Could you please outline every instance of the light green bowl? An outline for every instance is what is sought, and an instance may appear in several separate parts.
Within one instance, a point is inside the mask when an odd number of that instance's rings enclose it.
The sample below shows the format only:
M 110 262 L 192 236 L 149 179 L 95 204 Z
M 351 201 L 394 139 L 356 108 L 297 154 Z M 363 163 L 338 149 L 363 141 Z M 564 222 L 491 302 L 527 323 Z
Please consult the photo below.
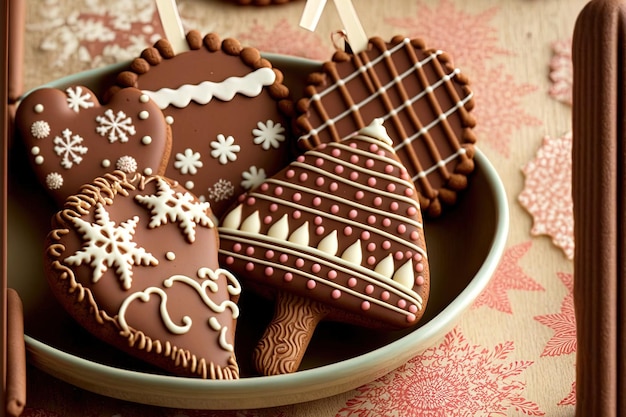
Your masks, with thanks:
M 9 285 L 18 290 L 24 302 L 27 354 L 30 362 L 45 372 L 84 389 L 115 398 L 159 406 L 200 409 L 244 409 L 276 406 L 313 400 L 341 393 L 372 381 L 400 366 L 435 343 L 454 327 L 465 310 L 469 308 L 488 283 L 504 251 L 509 225 L 508 205 L 504 188 L 494 168 L 479 149 L 476 153 L 476 170 L 467 189 L 461 196 L 458 206 L 449 210 L 439 219 L 424 221 L 431 272 L 431 293 L 425 316 L 418 327 L 400 332 L 376 332 L 354 326 L 322 322 L 318 327 L 304 358 L 301 370 L 293 374 L 265 377 L 251 376 L 247 359 L 265 317 L 240 317 L 236 343 L 243 378 L 235 381 L 217 381 L 167 376 L 118 352 L 92 337 L 74 323 L 52 297 L 42 273 L 43 239 L 48 230 L 52 209 L 41 195 L 29 191 L 33 180 L 24 164 L 23 149 L 15 142 L 11 161 L 9 211 Z M 68 76 L 49 85 L 60 88 L 74 84 L 86 85 L 100 94 L 124 64 Z M 286 75 L 286 84 L 294 90 L 309 72 L 319 67 L 317 62 L 276 55 L 266 55 Z M 265 303 L 249 295 L 245 303 Z

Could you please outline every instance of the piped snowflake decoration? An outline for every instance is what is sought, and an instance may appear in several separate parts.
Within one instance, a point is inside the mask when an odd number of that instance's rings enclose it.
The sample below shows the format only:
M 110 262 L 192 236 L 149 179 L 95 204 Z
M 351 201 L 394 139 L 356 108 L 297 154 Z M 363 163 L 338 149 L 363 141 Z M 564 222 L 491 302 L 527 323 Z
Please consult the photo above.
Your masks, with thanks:
M 551 85 L 549 91 L 550 96 L 559 101 L 568 105 L 572 106 L 573 84 L 572 42 L 572 38 L 557 41 L 552 44 L 553 56 L 550 62 L 550 76 Z
M 194 243 L 196 233 L 195 229 L 197 224 L 210 228 L 215 227 L 211 217 L 210 204 L 201 202 L 194 201 L 193 195 L 187 192 L 183 193 L 174 191 L 165 180 L 158 178 L 157 185 L 158 192 L 154 195 L 137 195 L 135 198 L 139 203 L 151 210 L 152 217 L 148 227 L 155 228 L 168 223 L 168 221 L 177 222 L 190 243 Z
M 222 134 L 218 134 L 217 140 L 211 142 L 211 148 L 214 148 L 211 152 L 211 156 L 216 159 L 218 159 L 221 164 L 226 164 L 230 161 L 231 163 L 237 159 L 237 154 L 240 150 L 240 146 L 235 144 L 235 139 L 231 136 L 226 137 Z
M 112 144 L 118 140 L 123 143 L 128 141 L 130 136 L 134 135 L 136 132 L 131 118 L 126 116 L 126 115 L 122 110 L 115 113 L 110 109 L 107 109 L 103 116 L 97 116 L 96 121 L 100 124 L 96 128 L 97 133 L 104 137 L 105 135 L 109 140 Z
M 209 193 L 209 199 L 217 202 L 231 198 L 234 194 L 234 188 L 233 184 L 229 181 L 224 179 L 220 179 L 210 188 L 208 189 Z
M 124 289 L 127 290 L 131 288 L 132 278 L 132 266 L 137 265 L 158 265 L 158 260 L 133 241 L 136 227 L 139 220 L 137 216 L 122 223 L 118 226 L 111 220 L 108 212 L 102 204 L 98 203 L 95 209 L 95 223 L 88 222 L 79 217 L 72 217 L 71 221 L 83 238 L 84 244 L 82 249 L 77 251 L 74 255 L 65 258 L 64 263 L 76 266 L 87 264 L 93 268 L 92 283 L 98 282 L 110 266 L 116 266 L 115 271 Z
M 83 93 L 83 89 L 79 86 L 78 86 L 74 88 L 71 87 L 66 90 L 68 107 L 72 110 L 77 113 L 82 109 L 94 107 L 95 103 L 91 101 L 91 93 Z
M 74 135 L 72 131 L 66 128 L 62 133 L 62 137 L 56 136 L 53 141 L 54 145 L 54 150 L 57 155 L 61 157 L 61 167 L 68 169 L 72 168 L 73 164 L 79 164 L 82 160 L 82 155 L 87 154 L 88 148 L 82 145 L 83 139 L 80 135 Z
M 253 129 L 252 132 L 254 136 L 254 144 L 261 145 L 264 150 L 268 150 L 271 148 L 277 149 L 285 139 L 284 134 L 285 130 L 282 125 L 271 120 L 269 120 L 264 123 L 260 122 L 257 123 L 258 128 Z
M 550 236 L 554 244 L 563 250 L 568 259 L 573 259 L 574 254 L 573 209 L 571 177 L 572 173 L 571 159 L 572 141 L 572 134 L 570 132 L 559 138 L 545 137 L 536 157 L 522 168 L 525 178 L 525 185 L 518 197 L 520 204 L 530 213 L 534 220 L 531 232 L 534 236 L 545 235 Z
M 243 172 L 242 175 L 243 179 L 241 185 L 244 189 L 249 190 L 258 186 L 264 182 L 266 178 L 266 174 L 264 169 L 260 167 L 260 169 L 255 166 L 251 166 L 248 171 Z
M 138 166 L 137 162 L 135 158 L 131 156 L 126 155 L 119 158 L 116 163 L 116 169 L 117 169 L 126 173 L 133 173 L 137 171 Z
M 49 124 L 45 121 L 35 121 L 31 126 L 31 133 L 34 137 L 38 139 L 42 139 L 48 137 L 51 131 Z
M 179 170 L 181 174 L 187 174 L 196 175 L 198 168 L 202 168 L 203 162 L 200 160 L 201 156 L 199 152 L 194 152 L 192 149 L 188 148 L 182 153 L 176 153 L 176 160 L 174 163 L 174 167 Z
M 56 190 L 60 189 L 63 185 L 64 180 L 61 174 L 54 172 L 51 173 L 49 173 L 46 177 L 46 186 L 51 190 Z

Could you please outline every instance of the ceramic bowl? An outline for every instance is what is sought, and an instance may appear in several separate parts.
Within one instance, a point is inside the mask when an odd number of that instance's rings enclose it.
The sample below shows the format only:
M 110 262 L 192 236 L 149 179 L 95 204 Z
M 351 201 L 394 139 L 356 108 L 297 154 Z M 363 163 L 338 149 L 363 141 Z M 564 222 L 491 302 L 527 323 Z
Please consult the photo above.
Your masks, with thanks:
M 505 247 L 509 220 L 506 193 L 496 171 L 480 149 L 476 153 L 476 168 L 468 189 L 460 195 L 459 204 L 437 219 L 424 221 L 431 272 L 431 295 L 424 318 L 416 328 L 394 332 L 374 331 L 353 326 L 323 322 L 317 328 L 299 371 L 293 374 L 273 376 L 255 376 L 246 360 L 272 310 L 271 305 L 252 295 L 242 297 L 242 303 L 258 304 L 254 311 L 268 311 L 268 316 L 241 317 L 238 326 L 237 342 L 242 378 L 235 381 L 216 381 L 168 376 L 118 352 L 86 333 L 63 311 L 51 294 L 42 273 L 43 239 L 48 230 L 53 208 L 38 188 L 29 172 L 23 149 L 16 140 L 11 148 L 9 183 L 9 285 L 17 290 L 24 301 L 26 342 L 28 359 L 32 364 L 58 378 L 87 390 L 115 398 L 153 405 L 199 409 L 244 409 L 276 406 L 318 399 L 350 390 L 386 374 L 434 344 L 450 331 L 487 285 L 495 270 Z M 124 64 L 69 76 L 48 85 L 60 88 L 74 84 L 85 85 L 100 94 Z M 318 62 L 277 55 L 268 55 L 275 66 L 283 70 L 287 84 L 295 91 L 307 74 L 319 67 Z

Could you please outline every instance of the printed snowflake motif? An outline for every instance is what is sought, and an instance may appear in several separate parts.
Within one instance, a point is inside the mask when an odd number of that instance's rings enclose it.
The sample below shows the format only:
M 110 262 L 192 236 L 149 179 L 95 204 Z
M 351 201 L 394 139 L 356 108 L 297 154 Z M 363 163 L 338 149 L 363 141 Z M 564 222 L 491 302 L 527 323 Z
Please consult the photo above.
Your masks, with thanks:
M 554 335 L 547 343 L 541 355 L 542 357 L 547 356 L 558 356 L 570 354 L 576 352 L 577 345 L 573 290 L 573 275 L 565 273 L 557 273 L 559 278 L 568 289 L 568 293 L 562 302 L 560 311 L 559 313 L 537 316 L 533 318 L 544 325 L 549 327 L 554 331 Z
M 229 181 L 224 179 L 220 179 L 210 188 L 208 189 L 209 195 L 209 199 L 217 202 L 231 198 L 234 194 L 234 188 L 233 184 Z
M 459 9 L 453 0 L 441 0 L 436 7 L 429 7 L 430 2 L 418 0 L 415 7 L 416 17 L 389 18 L 385 19 L 388 24 L 402 28 L 402 33 L 411 38 L 417 37 L 423 39 L 428 47 L 442 50 L 451 54 L 454 58 L 454 62 L 461 67 L 470 67 L 482 70 L 485 66 L 485 62 L 497 56 L 512 55 L 510 51 L 499 47 L 498 31 L 492 22 L 499 11 L 499 7 L 493 7 L 485 10 L 478 14 L 472 14 Z
M 175 158 L 174 167 L 179 170 L 181 174 L 189 174 L 194 175 L 198 172 L 198 168 L 202 168 L 203 162 L 200 160 L 201 156 L 199 152 L 194 152 L 192 149 L 188 148 L 182 153 L 177 153 Z
M 60 189 L 63 185 L 64 180 L 62 176 L 58 173 L 54 172 L 47 174 L 45 182 L 48 189 L 52 190 L 56 190 Z
M 241 183 L 241 185 L 244 189 L 249 190 L 254 188 L 260 185 L 264 182 L 266 178 L 266 174 L 263 168 L 258 168 L 255 166 L 251 166 L 248 171 L 242 173 L 243 180 Z
M 277 149 L 285 139 L 284 133 L 285 129 L 280 123 L 276 123 L 269 119 L 266 123 L 258 122 L 257 124 L 258 128 L 253 129 L 252 132 L 254 136 L 253 142 L 258 145 L 261 145 L 264 150 L 268 150 L 271 148 Z
M 277 408 L 253 410 L 240 410 L 232 411 L 228 410 L 222 411 L 200 410 L 191 410 L 187 409 L 181 410 L 176 410 L 174 416 L 179 417 L 287 417 L 293 414 L 292 408 L 287 407 L 283 407 L 281 408 Z
M 536 126 L 541 125 L 542 121 L 527 112 L 528 107 L 524 102 L 525 97 L 538 90 L 538 87 L 530 84 L 520 84 L 515 81 L 512 75 L 507 73 L 503 66 L 490 67 L 473 74 L 471 87 L 474 93 L 475 107 L 472 112 L 476 119 L 480 120 L 475 129 L 477 135 L 482 143 L 487 143 L 496 151 L 506 158 L 510 157 L 510 141 L 516 131 L 526 126 Z
M 78 135 L 73 135 L 72 131 L 66 128 L 62 133 L 62 137 L 56 136 L 53 141 L 54 145 L 54 150 L 57 155 L 61 157 L 61 167 L 68 169 L 72 168 L 73 164 L 80 164 L 83 155 L 87 153 L 88 149 L 87 147 L 81 145 L 84 139 Z
M 241 150 L 239 145 L 235 145 L 235 139 L 231 136 L 226 137 L 222 134 L 218 134 L 217 140 L 211 142 L 211 148 L 214 148 L 211 152 L 211 156 L 216 159 L 218 159 L 221 164 L 226 164 L 230 161 L 231 163 L 237 159 L 237 153 Z
M 485 290 L 481 293 L 472 306 L 474 309 L 483 306 L 505 313 L 512 314 L 512 309 L 510 301 L 507 294 L 509 290 L 544 291 L 542 286 L 524 273 L 523 269 L 518 264 L 519 260 L 527 253 L 533 242 L 528 242 L 519 244 L 506 250 L 501 261 L 496 270 L 492 279 Z
M 575 380 L 572 384 L 570 393 L 562 400 L 558 403 L 559 406 L 563 406 L 570 405 L 575 406 L 576 404 L 576 382 Z
M 525 165 L 522 170 L 525 176 L 524 188 L 518 197 L 518 201 L 529 213 L 533 218 L 533 225 L 530 233 L 535 236 L 548 235 L 557 247 L 561 248 L 568 259 L 573 259 L 574 253 L 574 232 L 573 207 L 571 178 L 572 172 L 571 160 L 572 142 L 572 134 L 570 132 L 559 138 L 544 137 L 543 142 L 534 159 Z
M 250 27 L 249 31 L 238 35 L 238 39 L 256 47 L 257 49 L 269 52 L 302 57 L 312 59 L 323 61 L 327 60 L 333 51 L 330 47 L 327 42 L 323 42 L 318 35 L 303 30 L 296 25 L 293 25 L 288 19 L 284 18 L 277 22 L 273 28 L 268 28 L 267 25 L 256 23 Z
M 49 136 L 49 135 L 51 131 L 49 124 L 45 121 L 35 121 L 31 126 L 31 133 L 35 138 L 39 139 L 43 139 Z
M 137 171 L 138 166 L 137 162 L 135 158 L 131 156 L 126 155 L 119 158 L 116 163 L 116 169 L 117 169 L 126 173 L 133 173 Z
M 83 89 L 79 85 L 74 88 L 70 87 L 71 88 L 66 89 L 68 107 L 72 110 L 77 113 L 82 109 L 94 107 L 95 103 L 91 101 L 91 94 L 87 93 L 83 94 Z
M 553 56 L 550 62 L 550 72 L 549 76 L 552 84 L 549 90 L 550 96 L 559 101 L 568 105 L 572 106 L 573 84 L 572 41 L 572 39 L 556 41 L 552 44 Z
M 393 409 L 398 416 L 434 417 L 443 416 L 480 416 L 507 415 L 509 410 L 513 410 L 534 416 L 544 415 L 537 404 L 524 398 L 523 394 L 526 384 L 520 377 L 525 370 L 532 365 L 533 361 L 509 361 L 508 357 L 515 351 L 514 343 L 510 341 L 499 344 L 492 349 L 470 344 L 459 329 L 455 329 L 446 335 L 443 342 L 438 346 L 433 347 L 412 359 L 401 368 L 373 382 L 358 388 L 355 396 L 347 401 L 346 406 L 338 411 L 336 417 L 370 417 L 388 415 L 388 411 Z
M 87 264 L 93 268 L 92 281 L 95 283 L 99 281 L 110 266 L 116 266 L 115 271 L 119 278 L 123 288 L 127 290 L 131 288 L 132 278 L 132 266 L 137 265 L 158 265 L 158 260 L 143 248 L 139 247 L 133 240 L 136 227 L 139 220 L 137 216 L 122 223 L 118 226 L 110 220 L 109 213 L 102 204 L 98 203 L 95 209 L 95 223 L 88 222 L 79 217 L 72 217 L 71 221 L 83 238 L 84 243 L 83 248 L 65 259 L 66 263 L 76 266 Z
M 136 133 L 134 125 L 132 123 L 132 118 L 126 116 L 124 112 L 120 110 L 115 114 L 111 109 L 107 109 L 104 114 L 104 116 L 97 116 L 96 121 L 100 124 L 96 128 L 97 133 L 104 137 L 107 136 L 111 144 L 119 140 L 119 141 L 123 143 L 127 142 L 129 139 L 128 135 L 133 135 Z
M 151 210 L 152 217 L 148 227 L 155 228 L 168 223 L 168 220 L 174 222 L 178 222 L 179 228 L 182 229 L 187 239 L 190 243 L 194 243 L 196 233 L 195 229 L 197 224 L 210 228 L 214 227 L 211 215 L 209 203 L 195 202 L 193 194 L 187 193 L 175 192 L 166 181 L 160 178 L 157 181 L 158 192 L 154 195 L 148 195 L 144 196 L 138 195 L 134 198 L 142 205 Z

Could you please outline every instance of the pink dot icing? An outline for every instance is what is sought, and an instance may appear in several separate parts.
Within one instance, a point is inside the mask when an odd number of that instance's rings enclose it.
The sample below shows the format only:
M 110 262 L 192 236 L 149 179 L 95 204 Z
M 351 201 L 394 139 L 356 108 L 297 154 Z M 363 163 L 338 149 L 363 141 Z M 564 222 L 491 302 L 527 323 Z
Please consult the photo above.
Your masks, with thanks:
M 266 267 L 265 270 L 265 275 L 269 277 L 271 277 L 274 273 L 274 269 L 271 267 Z
M 293 218 L 296 219 L 300 219 L 301 215 L 301 212 L 299 210 L 295 210 L 292 214 Z
M 352 209 L 348 214 L 349 218 L 353 219 L 357 217 L 358 215 L 358 211 L 354 209 Z
M 239 243 L 235 243 L 233 246 L 233 250 L 236 252 L 240 252 L 242 248 L 242 245 Z
M 354 171 L 350 173 L 350 179 L 353 181 L 357 181 L 359 177 L 359 176 L 358 172 Z
M 391 243 L 388 241 L 384 241 L 382 244 L 382 248 L 385 250 L 389 250 L 391 247 Z
M 390 209 L 395 212 L 396 211 L 398 210 L 399 206 L 399 204 L 395 201 L 390 204 Z
M 367 223 L 370 225 L 372 225 L 376 223 L 376 216 L 372 215 L 370 215 L 369 217 L 368 215 Z
M 423 272 L 424 268 L 424 267 L 423 263 L 420 262 L 415 265 L 415 268 L 416 272 L 420 273 Z
M 395 184 L 392 183 L 387 186 L 387 191 L 392 192 L 393 192 L 397 189 L 396 188 Z
M 283 189 L 282 187 L 276 187 L 274 191 L 274 193 L 276 196 L 280 196 L 282 195 L 284 190 Z
M 418 309 L 416 305 L 412 305 L 409 307 L 409 311 L 412 313 L 417 313 Z
M 314 280 L 311 280 L 307 281 L 307 287 L 309 290 L 313 290 L 316 286 L 316 282 Z
M 332 205 L 330 209 L 331 213 L 336 214 L 339 212 L 339 206 L 337 205 Z
M 370 239 L 371 237 L 371 235 L 369 231 L 363 231 L 361 234 L 361 239 L 366 241 Z
M 367 246 L 367 250 L 370 252 L 372 252 L 376 250 L 376 244 L 372 242 L 370 242 Z
M 300 174 L 299 178 L 301 182 L 306 182 L 308 178 L 308 174 L 304 172 Z
M 379 148 L 378 145 L 374 144 L 371 144 L 369 148 L 369 149 L 371 153 L 375 153 L 378 152 Z
M 337 275 L 337 271 L 333 270 L 331 270 L 327 273 L 327 277 L 332 280 L 336 279 Z
M 403 308 L 407 307 L 406 306 L 406 300 L 402 299 L 399 299 L 397 303 L 398 307 Z
M 341 153 L 342 152 L 338 149 L 337 148 L 333 149 L 331 153 L 333 157 L 340 157 Z
M 269 207 L 270 212 L 276 212 L 278 209 L 278 205 L 274 203 L 272 203 Z
M 383 291 L 381 294 L 381 299 L 384 301 L 388 301 L 390 297 L 390 293 L 387 291 Z
M 336 174 L 342 174 L 344 171 L 344 166 L 340 165 L 337 165 L 334 170 Z
M 289 272 L 288 272 L 283 276 L 283 280 L 286 282 L 291 282 L 293 279 L 293 274 Z
M 294 196 L 293 194 L 292 198 L 294 202 L 298 202 L 301 201 L 302 195 L 299 193 L 294 193 Z
M 279 258 L 279 261 L 282 263 L 286 263 L 288 260 L 288 255 L 284 254 L 281 254 Z
M 254 269 L 254 263 L 250 262 L 249 261 L 246 265 L 245 269 L 249 272 L 253 271 Z
M 305 161 L 305 157 L 302 155 L 298 157 L 297 158 L 296 160 L 301 163 Z
M 315 162 L 315 164 L 317 167 L 321 167 L 324 163 L 324 159 L 322 158 L 317 158 Z
M 325 230 L 323 226 L 320 226 L 316 228 L 316 235 L 320 236 L 324 234 L 325 232 Z
M 325 179 L 322 177 L 318 177 L 315 182 L 318 187 L 322 187 L 324 184 L 325 183 Z
M 287 176 L 285 177 L 290 179 L 294 177 L 295 175 L 295 171 L 293 169 L 289 169 L 290 170 L 287 170 L 285 175 Z
M 374 290 L 374 286 L 372 285 L 367 285 L 365 289 L 365 293 L 369 295 L 373 294 Z
M 384 170 L 386 174 L 390 174 L 393 173 L 394 169 L 395 168 L 391 165 L 386 165 L 384 169 Z
M 413 206 L 411 206 L 407 209 L 407 213 L 409 216 L 413 216 L 417 214 L 417 208 Z
M 400 224 L 399 226 L 398 224 L 397 230 L 399 234 L 404 234 L 406 231 L 406 225 L 402 224 Z
M 269 184 L 265 183 L 263 183 L 260 188 L 263 191 L 267 191 L 269 188 Z
M 254 205 L 256 202 L 255 198 L 253 197 L 249 197 L 247 200 L 247 204 L 250 206 Z
M 358 163 L 359 159 L 360 158 L 356 155 L 352 155 L 350 158 L 350 162 L 354 164 Z
M 295 266 L 299 268 L 301 268 L 303 267 L 305 262 L 304 261 L 302 258 L 298 258 L 295 263 Z
M 373 204 L 378 207 L 380 207 L 382 204 L 382 198 L 380 197 L 375 197 L 373 201 Z
M 415 241 L 419 240 L 419 233 L 417 231 L 413 231 L 412 233 L 411 231 L 410 238 L 411 240 Z
M 422 253 L 416 252 L 413 257 L 414 261 L 419 262 L 421 262 L 423 259 Z
M 389 218 L 385 218 L 384 220 L 383 218 L 382 225 L 385 227 L 389 227 L 391 224 L 391 220 Z
M 417 276 L 415 280 L 415 284 L 418 286 L 420 286 L 424 285 L 425 281 L 425 280 L 423 276 L 419 275 L 420 276 Z
M 338 190 L 338 184 L 336 182 L 332 182 L 329 187 L 330 191 L 333 191 L 334 192 Z
M 368 180 L 368 185 L 371 187 L 375 187 L 377 183 L 377 181 L 375 177 L 370 177 Z
M 363 301 L 361 304 L 361 309 L 364 311 L 368 311 L 371 307 L 370 303 L 367 301 Z
M 355 198 L 358 200 L 360 200 L 364 198 L 364 192 L 360 190 L 355 193 Z
M 266 259 L 272 259 L 275 255 L 274 251 L 272 250 L 267 250 L 265 254 Z
M 336 300 L 340 298 L 341 296 L 341 291 L 337 289 L 336 289 L 332 291 L 331 296 L 332 298 Z
M 408 314 L 407 317 L 407 322 L 409 322 L 410 323 L 415 321 L 416 320 L 416 316 L 413 314 Z
M 395 259 L 398 260 L 402 260 L 404 258 L 404 254 L 400 251 L 397 251 L 394 255 Z
M 375 265 L 376 263 L 376 258 L 373 256 L 369 256 L 367 259 L 367 264 L 371 266 Z
M 323 223 L 323 218 L 320 216 L 316 216 L 314 220 L 314 224 L 317 225 L 319 225 Z
M 357 279 L 353 277 L 348 280 L 348 286 L 352 288 L 356 286 L 357 284 Z
M 246 250 L 246 254 L 250 256 L 254 255 L 255 251 L 255 248 L 253 246 L 249 246 Z
M 321 205 L 321 201 L 322 201 L 320 197 L 315 197 L 313 200 L 313 205 L 316 206 L 316 207 Z
M 344 229 L 344 235 L 347 236 L 351 236 L 353 232 L 353 230 L 350 226 L 346 226 Z
M 414 192 L 412 188 L 407 188 L 405 191 L 405 196 L 410 197 L 412 197 L 414 194 Z
M 316 264 L 318 263 L 314 264 L 313 264 L 311 269 L 313 273 L 317 273 L 316 274 L 320 272 L 321 268 L 320 264 Z
M 375 165 L 375 161 L 372 159 L 367 159 L 365 165 L 367 168 L 371 168 Z
M 234 258 L 232 256 L 228 256 L 226 259 L 226 264 L 231 265 L 234 263 Z
M 268 224 L 272 223 L 273 218 L 270 216 L 265 216 L 264 219 L 264 224 Z

